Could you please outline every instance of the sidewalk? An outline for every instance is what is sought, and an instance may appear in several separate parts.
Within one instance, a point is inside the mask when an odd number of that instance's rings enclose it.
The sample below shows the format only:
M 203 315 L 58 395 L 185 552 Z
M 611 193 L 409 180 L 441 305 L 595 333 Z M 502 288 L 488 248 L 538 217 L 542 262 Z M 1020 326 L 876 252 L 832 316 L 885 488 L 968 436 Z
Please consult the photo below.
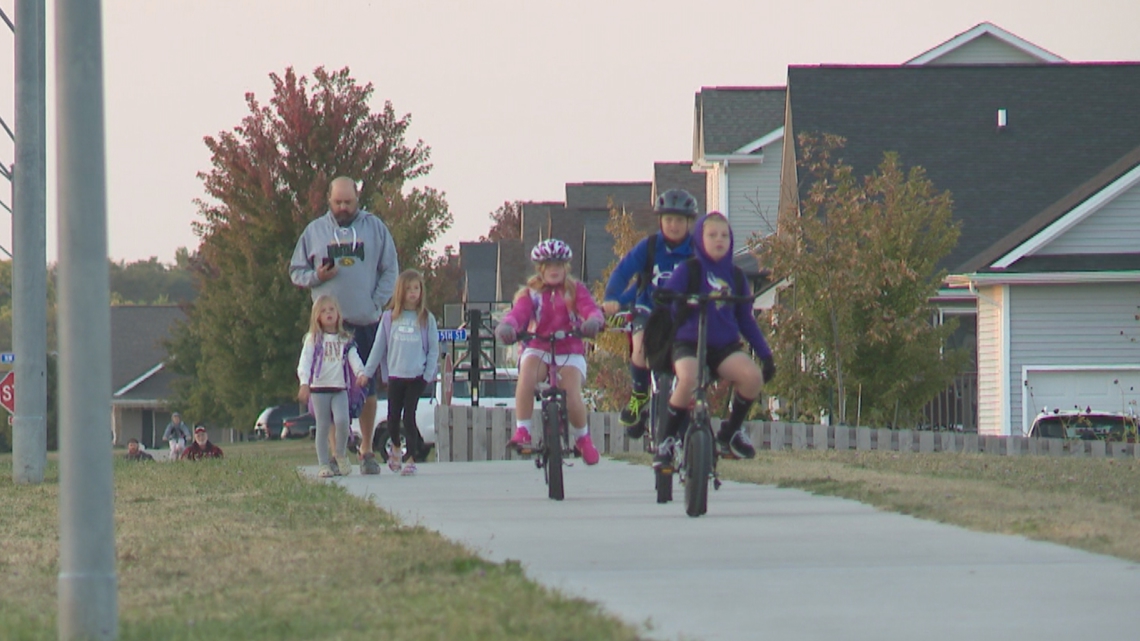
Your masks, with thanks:
M 528 577 L 566 593 L 593 600 L 656 639 L 743 640 L 747 639 L 986 640 L 1136 639 L 1140 634 L 1140 565 L 1019 537 L 978 533 L 874 509 L 856 502 L 764 486 L 728 482 L 711 496 L 708 515 L 695 519 L 684 516 L 683 488 L 677 486 L 673 504 L 657 505 L 650 468 L 603 459 L 597 467 L 587 469 L 580 461 L 565 470 L 566 501 L 547 500 L 542 472 L 526 461 L 425 464 L 416 477 L 398 477 L 385 469 L 380 476 L 353 476 L 330 479 L 409 522 L 420 524 L 466 545 L 490 561 L 520 560 Z M 315 467 L 303 470 L 315 477 Z

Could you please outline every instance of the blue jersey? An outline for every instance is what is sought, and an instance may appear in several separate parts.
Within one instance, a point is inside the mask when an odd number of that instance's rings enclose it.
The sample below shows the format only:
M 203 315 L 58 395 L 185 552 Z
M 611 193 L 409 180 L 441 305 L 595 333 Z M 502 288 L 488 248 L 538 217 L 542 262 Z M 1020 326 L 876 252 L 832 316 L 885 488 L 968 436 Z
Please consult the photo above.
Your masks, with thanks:
M 695 255 L 691 235 L 687 235 L 676 247 L 668 248 L 663 232 L 659 232 L 642 240 L 622 258 L 612 273 L 606 287 L 603 299 L 607 301 L 616 301 L 625 306 L 633 306 L 647 312 L 653 307 L 652 296 L 654 290 L 668 280 L 676 266 Z M 649 284 L 640 291 L 637 278 L 645 269 L 648 258 L 650 241 L 655 243 L 652 274 Z

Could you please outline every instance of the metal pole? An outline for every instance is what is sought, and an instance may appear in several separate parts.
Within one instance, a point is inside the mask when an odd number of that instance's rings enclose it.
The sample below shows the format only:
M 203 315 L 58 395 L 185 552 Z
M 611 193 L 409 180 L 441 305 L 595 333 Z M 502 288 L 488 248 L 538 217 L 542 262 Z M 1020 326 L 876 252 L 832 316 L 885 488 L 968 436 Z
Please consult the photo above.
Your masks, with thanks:
M 17 359 L 14 365 L 16 385 L 13 424 L 13 482 L 19 484 L 38 484 L 44 482 L 47 439 L 46 426 L 47 389 L 46 370 L 46 311 L 47 289 L 46 244 L 46 129 L 45 0 L 17 0 L 15 9 L 19 25 L 15 30 L 16 60 L 16 123 L 22 133 L 15 142 L 16 167 L 13 171 L 13 214 L 12 225 L 13 250 L 19 256 L 13 260 L 13 344 Z
M 58 582 L 58 639 L 115 639 L 118 634 L 117 587 L 114 534 L 111 435 L 110 308 L 107 232 L 101 9 L 100 0 L 56 0 L 55 9 L 59 246 L 60 457 L 60 572 Z

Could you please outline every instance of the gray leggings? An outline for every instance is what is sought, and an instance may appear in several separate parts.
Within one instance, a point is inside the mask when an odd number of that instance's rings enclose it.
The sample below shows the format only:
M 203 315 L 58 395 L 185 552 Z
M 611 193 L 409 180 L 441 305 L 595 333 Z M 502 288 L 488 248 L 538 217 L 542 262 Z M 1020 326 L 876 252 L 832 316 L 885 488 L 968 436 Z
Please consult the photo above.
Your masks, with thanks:
M 347 392 L 342 390 L 335 392 L 312 392 L 311 396 L 316 420 L 316 447 L 319 465 L 325 465 L 329 463 L 330 454 L 328 450 L 329 444 L 329 428 L 335 424 L 336 450 L 337 463 L 342 465 L 348 463 L 347 452 L 347 446 L 349 431 L 349 413 Z

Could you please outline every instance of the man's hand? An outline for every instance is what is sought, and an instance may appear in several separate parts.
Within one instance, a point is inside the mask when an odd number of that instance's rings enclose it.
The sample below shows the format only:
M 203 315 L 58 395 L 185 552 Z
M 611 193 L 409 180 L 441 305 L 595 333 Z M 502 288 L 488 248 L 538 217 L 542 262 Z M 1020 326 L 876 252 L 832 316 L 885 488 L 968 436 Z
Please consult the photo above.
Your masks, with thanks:
M 324 262 L 317 268 L 316 272 L 318 279 L 323 283 L 334 278 L 337 274 L 337 268 L 335 262 Z
M 620 308 L 620 304 L 616 301 L 604 301 L 602 305 L 602 309 L 605 315 L 610 316 L 616 313 Z

